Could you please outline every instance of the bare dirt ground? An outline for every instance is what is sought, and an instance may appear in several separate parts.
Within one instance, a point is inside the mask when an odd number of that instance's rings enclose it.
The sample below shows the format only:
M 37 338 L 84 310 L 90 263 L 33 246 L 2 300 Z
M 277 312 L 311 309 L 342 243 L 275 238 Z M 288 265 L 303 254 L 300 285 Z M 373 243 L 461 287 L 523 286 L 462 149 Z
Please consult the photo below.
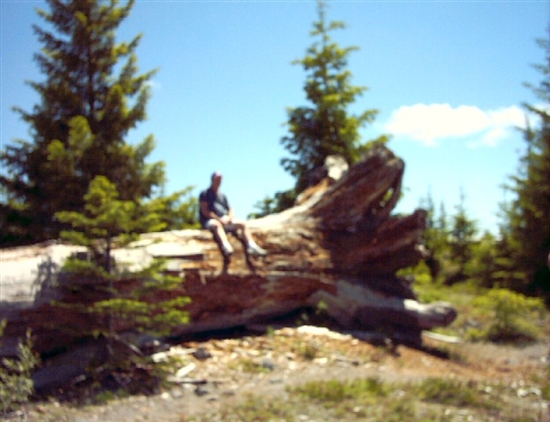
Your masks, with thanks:
M 174 346 L 169 353 L 178 357 L 178 365 L 182 368 L 179 379 L 158 394 L 150 396 L 134 396 L 107 401 L 103 404 L 74 406 L 55 402 L 30 404 L 24 413 L 16 418 L 33 422 L 89 422 L 93 421 L 112 422 L 154 421 L 161 422 L 182 422 L 195 415 L 199 415 L 238 403 L 251 394 L 268 400 L 272 397 L 284 397 L 289 387 L 299 385 L 311 380 L 348 379 L 375 377 L 388 382 L 400 382 L 415 381 L 430 377 L 444 377 L 469 381 L 500 382 L 516 390 L 518 399 L 532 394 L 528 388 L 533 379 L 548 373 L 549 343 L 545 342 L 521 348 L 517 347 L 476 343 L 449 344 L 426 339 L 425 344 L 430 350 L 418 350 L 400 345 L 396 348 L 372 345 L 347 336 L 321 329 L 303 328 L 284 328 L 268 335 L 235 339 L 214 339 Z M 549 418 L 548 403 L 541 399 L 544 417 Z M 198 349 L 201 353 L 191 354 Z

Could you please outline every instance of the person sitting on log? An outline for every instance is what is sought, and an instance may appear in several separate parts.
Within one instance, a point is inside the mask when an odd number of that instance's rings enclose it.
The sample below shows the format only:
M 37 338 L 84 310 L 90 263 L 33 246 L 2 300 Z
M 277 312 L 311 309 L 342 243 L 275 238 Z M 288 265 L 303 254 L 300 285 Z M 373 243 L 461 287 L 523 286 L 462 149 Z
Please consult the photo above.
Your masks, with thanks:
M 209 188 L 201 192 L 199 198 L 200 205 L 199 210 L 199 219 L 202 227 L 211 230 L 218 243 L 225 258 L 228 258 L 234 251 L 227 237 L 227 233 L 242 233 L 244 243 L 247 255 L 265 255 L 268 253 L 258 245 L 254 240 L 245 222 L 233 217 L 233 210 L 230 206 L 226 196 L 220 191 L 220 187 L 222 180 L 222 174 L 219 172 L 214 172 L 211 177 L 211 184 Z

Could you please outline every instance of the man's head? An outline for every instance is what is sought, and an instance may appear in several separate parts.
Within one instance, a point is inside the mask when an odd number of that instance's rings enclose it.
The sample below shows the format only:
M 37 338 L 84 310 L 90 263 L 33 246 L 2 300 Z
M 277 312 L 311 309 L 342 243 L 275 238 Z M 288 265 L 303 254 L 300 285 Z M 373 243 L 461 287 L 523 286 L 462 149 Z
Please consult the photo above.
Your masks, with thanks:
M 213 190 L 217 190 L 221 184 L 222 179 L 222 175 L 220 172 L 216 171 L 211 176 L 211 186 Z

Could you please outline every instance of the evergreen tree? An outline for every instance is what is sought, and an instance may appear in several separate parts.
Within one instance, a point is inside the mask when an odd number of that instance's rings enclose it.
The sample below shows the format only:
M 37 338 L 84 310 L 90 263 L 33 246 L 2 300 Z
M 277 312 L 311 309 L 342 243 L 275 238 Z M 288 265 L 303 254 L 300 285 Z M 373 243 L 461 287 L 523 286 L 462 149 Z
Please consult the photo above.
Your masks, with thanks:
M 193 187 L 191 186 L 166 196 L 162 196 L 156 197 L 150 201 L 144 211 L 147 212 L 148 207 L 152 207 L 157 210 L 161 222 L 165 224 L 165 230 L 197 229 L 201 227 L 198 218 L 198 211 L 199 207 L 198 198 L 192 194 Z
M 276 199 L 272 197 L 266 196 L 264 199 L 255 203 L 254 206 L 257 210 L 257 212 L 253 212 L 248 215 L 248 218 L 260 218 L 275 212 L 276 204 Z
M 117 345 L 127 345 L 125 340 L 121 339 L 114 328 L 122 324 L 136 332 L 145 332 L 157 335 L 169 335 L 174 328 L 186 324 L 190 318 L 185 308 L 191 299 L 174 290 L 181 286 L 181 278 L 163 274 L 164 261 L 154 259 L 148 266 L 146 262 L 115 262 L 111 253 L 114 247 L 124 247 L 139 239 L 139 233 L 157 231 L 165 225 L 158 211 L 164 208 L 153 201 L 142 207 L 134 201 L 121 200 L 115 185 L 103 176 L 98 176 L 90 183 L 90 187 L 84 198 L 85 206 L 84 212 L 63 211 L 56 214 L 60 220 L 69 224 L 72 229 L 60 232 L 63 238 L 88 249 L 88 255 L 78 254 L 67 259 L 63 267 L 63 272 L 57 281 L 57 288 L 82 293 L 82 280 L 90 279 L 85 294 L 87 298 L 86 304 L 60 301 L 56 302 L 57 306 L 83 313 L 92 324 L 87 332 L 78 326 L 78 336 L 102 335 L 108 339 L 109 359 L 103 370 L 110 377 L 112 372 L 123 371 L 127 373 L 129 368 L 139 369 L 146 362 L 138 355 L 127 355 L 128 350 L 136 350 L 131 344 L 124 355 L 113 353 Z M 74 326 L 61 326 L 57 327 L 70 333 Z M 100 368 L 89 367 L 90 372 L 96 377 Z M 149 374 L 155 379 L 161 375 L 153 371 Z
M 460 196 L 460 201 L 456 208 L 456 214 L 452 216 L 452 224 L 450 232 L 450 239 L 449 243 L 450 249 L 450 258 L 458 267 L 448 282 L 463 281 L 466 277 L 466 266 L 472 257 L 472 248 L 475 243 L 475 237 L 477 233 L 476 223 L 468 217 L 465 205 L 465 196 L 462 190 Z
M 357 49 L 357 47 L 342 48 L 331 40 L 330 33 L 335 30 L 345 28 L 345 23 L 338 21 L 326 22 L 326 3 L 318 1 L 318 21 L 314 22 L 311 35 L 317 39 L 308 50 L 304 58 L 297 60 L 293 63 L 302 65 L 308 76 L 304 88 L 311 105 L 293 108 L 288 111 L 288 126 L 290 134 L 282 138 L 281 143 L 291 153 L 292 158 L 282 158 L 281 163 L 286 171 L 296 178 L 295 188 L 291 191 L 279 193 L 279 197 L 287 202 L 288 196 L 295 197 L 308 187 L 312 172 L 323 165 L 326 156 L 340 154 L 350 164 L 357 162 L 369 145 L 360 143 L 359 129 L 367 123 L 373 122 L 378 110 L 368 110 L 357 116 L 349 114 L 348 107 L 368 88 L 351 85 L 350 81 L 352 74 L 347 68 L 349 54 Z M 386 137 L 380 137 L 377 141 L 386 141 Z
M 442 202 L 440 205 L 439 214 L 437 214 L 434 201 L 430 191 L 427 196 L 420 199 L 419 207 L 427 211 L 427 226 L 423 233 L 423 242 L 429 252 L 430 256 L 424 260 L 429 269 L 433 282 L 439 278 L 445 258 L 448 253 L 449 246 L 448 241 L 449 236 L 444 205 Z
M 550 302 L 550 271 L 547 265 L 547 257 L 550 250 L 550 107 L 550 39 L 538 40 L 545 53 L 545 64 L 536 66 L 543 77 L 539 86 L 527 85 L 541 101 L 539 105 L 524 104 L 528 114 L 536 116 L 536 122 L 533 127 L 530 123 L 523 132 L 527 147 L 521 159 L 518 175 L 510 177 L 510 184 L 506 187 L 514 194 L 514 199 L 504 209 L 505 216 L 503 230 L 510 253 L 508 257 L 507 280 L 511 287 L 524 293 L 542 295 Z
M 437 219 L 437 225 L 436 227 L 447 237 L 449 232 L 448 223 L 448 219 L 446 210 L 445 206 L 443 202 L 441 202 L 440 205 L 439 215 Z
M 103 176 L 97 176 L 90 184 L 89 190 L 84 197 L 85 204 L 83 212 L 67 211 L 61 211 L 55 214 L 58 220 L 71 225 L 72 230 L 65 230 L 61 232 L 61 237 L 75 244 L 87 247 L 91 253 L 91 260 L 85 262 L 90 262 L 96 268 L 100 268 L 107 274 L 112 272 L 111 252 L 115 241 L 118 246 L 124 246 L 137 239 L 142 231 L 159 231 L 166 225 L 161 222 L 157 210 L 150 206 L 146 206 L 148 212 L 142 213 L 142 209 L 137 202 L 121 200 L 115 185 Z
M 481 268 L 488 260 L 490 255 L 485 249 L 494 247 L 494 238 L 487 234 L 484 238 L 482 246 L 476 238 L 477 232 L 476 223 L 468 217 L 465 205 L 465 196 L 461 190 L 459 203 L 456 207 L 456 213 L 448 218 L 443 202 L 440 203 L 439 211 L 437 213 L 433 199 L 430 193 L 420 201 L 420 207 L 427 211 L 427 227 L 423 234 L 423 242 L 430 253 L 429 257 L 424 260 L 429 269 L 433 281 L 449 284 L 464 280 L 474 273 L 478 279 L 486 279 L 486 272 L 491 270 L 487 268 Z M 477 252 L 480 256 L 475 256 Z
M 41 101 L 30 111 L 14 108 L 29 125 L 32 141 L 17 140 L 0 152 L 0 161 L 4 168 L 0 183 L 5 198 L 0 205 L 0 241 L 13 243 L 34 242 L 57 237 L 62 227 L 54 217 L 56 212 L 63 210 L 83 211 L 83 198 L 90 183 L 97 175 L 102 175 L 114 182 L 123 200 L 135 200 L 152 195 L 156 186 L 164 182 L 164 163 L 145 164 L 145 160 L 155 146 L 152 135 L 134 147 L 123 141 L 130 130 L 145 118 L 145 108 L 149 95 L 147 83 L 155 71 L 139 74 L 135 52 L 140 40 L 140 35 L 129 42 L 115 43 L 115 30 L 129 14 L 134 4 L 132 0 L 119 7 L 116 0 L 47 0 L 50 11 L 38 10 L 38 14 L 52 27 L 53 32 L 35 25 L 34 30 L 44 48 L 34 57 L 46 79 L 41 82 L 30 82 L 30 86 L 39 94 Z
M 491 288 L 499 284 L 499 270 L 500 264 L 498 258 L 500 247 L 499 241 L 494 235 L 489 232 L 485 232 L 478 241 L 473 244 L 471 248 L 471 259 L 466 263 L 465 272 L 469 279 L 473 280 L 474 284 L 482 287 Z

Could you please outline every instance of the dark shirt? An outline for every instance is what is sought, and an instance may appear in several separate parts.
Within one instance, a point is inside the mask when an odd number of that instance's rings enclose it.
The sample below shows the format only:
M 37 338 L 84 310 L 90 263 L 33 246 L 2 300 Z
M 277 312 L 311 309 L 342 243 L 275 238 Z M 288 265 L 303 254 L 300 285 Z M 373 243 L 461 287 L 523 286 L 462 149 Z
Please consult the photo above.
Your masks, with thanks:
M 206 190 L 201 192 L 199 198 L 199 202 L 206 202 L 208 205 L 208 210 L 214 213 L 220 217 L 222 217 L 228 214 L 230 207 L 227 198 L 224 194 L 219 191 L 216 193 L 210 187 Z M 200 205 L 199 208 L 199 221 L 203 227 L 210 218 L 210 216 L 203 214 Z

